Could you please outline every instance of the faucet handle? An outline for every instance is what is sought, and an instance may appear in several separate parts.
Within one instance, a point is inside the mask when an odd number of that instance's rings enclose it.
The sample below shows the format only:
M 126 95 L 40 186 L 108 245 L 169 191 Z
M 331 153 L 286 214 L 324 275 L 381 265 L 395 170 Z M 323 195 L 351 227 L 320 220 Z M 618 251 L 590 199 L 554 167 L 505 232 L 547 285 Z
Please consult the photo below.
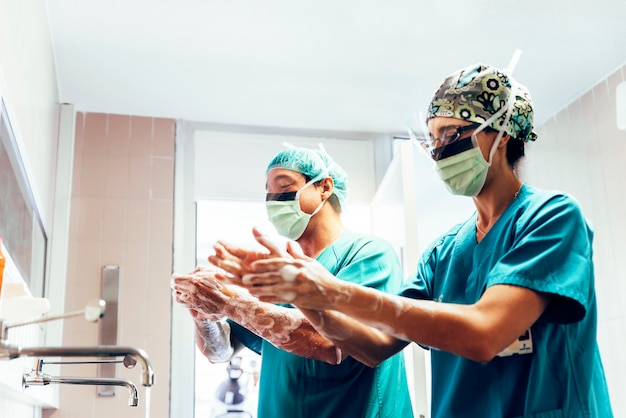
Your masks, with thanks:
M 137 363 L 137 359 L 132 355 L 130 353 L 123 358 L 123 364 L 125 368 L 130 369 L 134 368 Z
M 95 322 L 104 316 L 106 309 L 106 302 L 101 299 L 94 299 L 89 302 L 85 308 L 81 310 L 58 315 L 48 316 L 21 322 L 11 323 L 2 322 L 2 339 L 6 339 L 6 331 L 11 328 L 39 323 L 76 316 L 83 315 L 87 321 Z
M 106 302 L 101 299 L 92 299 L 87 305 L 84 310 L 84 315 L 86 320 L 90 322 L 95 322 L 104 317 L 106 309 Z

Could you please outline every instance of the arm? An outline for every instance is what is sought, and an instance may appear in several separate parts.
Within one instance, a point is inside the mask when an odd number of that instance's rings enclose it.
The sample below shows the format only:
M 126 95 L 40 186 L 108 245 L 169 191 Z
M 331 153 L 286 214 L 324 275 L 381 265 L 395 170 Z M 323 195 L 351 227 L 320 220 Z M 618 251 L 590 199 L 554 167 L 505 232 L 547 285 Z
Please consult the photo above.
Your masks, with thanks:
M 194 319 L 196 344 L 203 355 L 213 363 L 227 362 L 232 358 L 234 354 L 244 347 L 233 335 L 232 337 L 229 323 L 223 319 L 211 319 L 201 320 L 202 313 L 189 309 Z
M 255 272 L 244 277 L 243 281 L 253 294 L 270 303 L 290 298 L 289 302 L 301 308 L 320 311 L 335 310 L 366 325 L 382 331 L 402 340 L 411 341 L 459 355 L 480 362 L 487 362 L 517 338 L 536 321 L 548 305 L 549 299 L 547 295 L 518 286 L 496 285 L 489 287 L 477 303 L 470 305 L 463 305 L 411 299 L 388 294 L 337 279 L 314 260 L 292 252 L 293 259 L 277 258 L 256 261 L 252 266 Z
M 300 308 L 300 310 L 318 332 L 340 349 L 344 359 L 348 355 L 370 367 L 374 367 L 403 349 L 408 343 L 368 326 L 337 311 L 320 311 Z
M 337 348 L 319 334 L 315 330 L 298 310 L 261 302 L 246 291 L 235 286 L 224 285 L 215 279 L 215 270 L 200 268 L 188 275 L 174 275 L 173 286 L 176 296 L 176 300 L 191 310 L 196 312 L 196 342 L 205 355 L 210 354 L 215 361 L 226 361 L 233 354 L 236 347 L 230 340 L 230 326 L 222 321 L 214 321 L 220 317 L 227 317 L 281 349 L 297 355 L 336 364 L 340 361 Z
M 323 336 L 341 350 L 342 358 L 350 356 L 367 365 L 373 367 L 401 350 L 408 342 L 397 339 L 338 312 L 330 310 L 320 311 L 307 309 L 300 307 L 300 310 L 314 328 Z M 263 253 L 250 251 L 221 242 L 214 247 L 217 255 L 209 257 L 209 261 L 226 272 L 216 275 L 223 280 L 244 285 L 242 276 L 251 272 L 251 264 L 257 260 L 281 257 L 291 258 L 290 253 L 302 253 L 290 242 L 289 251 L 281 248 L 268 237 L 255 229 L 253 233 L 257 241 L 269 251 Z M 327 270 L 320 265 L 319 267 L 325 271 Z M 289 297 L 284 300 L 288 301 Z
M 176 301 L 187 308 L 194 322 L 195 334 L 195 341 L 198 348 L 205 357 L 210 361 L 216 363 L 225 362 L 229 361 L 232 357 L 242 346 L 235 337 L 230 335 L 230 326 L 224 319 L 224 315 L 217 313 L 211 313 L 198 310 L 198 306 L 194 302 L 194 288 L 189 280 L 190 275 L 175 275 L 171 279 L 172 294 Z M 194 270 L 194 273 L 202 269 L 202 268 Z

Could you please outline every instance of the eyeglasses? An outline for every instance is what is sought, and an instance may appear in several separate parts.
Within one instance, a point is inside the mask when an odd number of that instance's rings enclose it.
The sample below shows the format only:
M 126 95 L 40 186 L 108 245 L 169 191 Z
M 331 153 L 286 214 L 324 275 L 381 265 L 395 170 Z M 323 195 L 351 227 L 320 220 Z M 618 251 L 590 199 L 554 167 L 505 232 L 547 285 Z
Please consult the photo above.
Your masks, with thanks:
M 465 134 L 480 127 L 482 123 L 471 123 L 473 124 L 457 127 L 449 127 L 445 128 L 442 134 L 437 138 L 430 136 L 427 138 L 416 138 L 417 141 L 426 152 L 436 161 L 459 153 L 468 149 L 471 149 L 474 145 L 470 137 L 462 138 Z
M 451 144 L 459 139 L 467 132 L 477 129 L 482 123 L 471 123 L 473 124 L 458 127 L 454 128 L 450 127 L 445 128 L 444 132 L 439 138 L 435 138 L 431 137 L 430 140 L 433 144 L 434 147 L 438 147 L 447 146 Z

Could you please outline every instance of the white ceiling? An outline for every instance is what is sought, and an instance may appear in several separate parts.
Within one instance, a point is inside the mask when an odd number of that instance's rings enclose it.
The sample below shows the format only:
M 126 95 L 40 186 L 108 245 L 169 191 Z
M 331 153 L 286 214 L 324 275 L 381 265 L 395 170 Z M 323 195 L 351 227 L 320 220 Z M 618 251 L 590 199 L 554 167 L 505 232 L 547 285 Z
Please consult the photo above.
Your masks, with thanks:
M 402 132 L 408 120 L 426 106 L 434 89 L 449 72 L 480 61 L 505 68 L 517 48 L 523 51 L 513 77 L 528 86 L 534 98 L 538 125 L 546 120 L 626 62 L 626 0 L 529 0 L 525 1 L 477 0 L 424 1 L 416 0 L 276 0 L 270 1 L 208 0 L 47 0 L 59 83 L 61 102 L 76 104 L 77 110 L 177 118 L 195 121 L 264 127 L 393 133 Z

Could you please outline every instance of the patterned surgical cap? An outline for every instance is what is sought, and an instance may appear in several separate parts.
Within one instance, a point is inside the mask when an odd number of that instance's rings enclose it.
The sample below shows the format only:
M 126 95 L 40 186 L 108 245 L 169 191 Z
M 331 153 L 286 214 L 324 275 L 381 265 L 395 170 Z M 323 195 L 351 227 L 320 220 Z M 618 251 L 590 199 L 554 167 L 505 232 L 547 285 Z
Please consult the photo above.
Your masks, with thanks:
M 526 87 L 520 84 L 496 68 L 482 64 L 476 64 L 457 71 L 446 78 L 435 93 L 428 108 L 427 120 L 434 117 L 450 117 L 473 122 L 482 123 L 506 106 L 510 94 L 515 94 L 515 99 L 509 125 L 507 131 L 511 137 L 526 142 L 536 140 L 537 136 L 533 129 L 533 108 L 531 96 Z M 505 120 L 506 112 L 503 113 L 489 125 L 492 129 L 499 130 Z

